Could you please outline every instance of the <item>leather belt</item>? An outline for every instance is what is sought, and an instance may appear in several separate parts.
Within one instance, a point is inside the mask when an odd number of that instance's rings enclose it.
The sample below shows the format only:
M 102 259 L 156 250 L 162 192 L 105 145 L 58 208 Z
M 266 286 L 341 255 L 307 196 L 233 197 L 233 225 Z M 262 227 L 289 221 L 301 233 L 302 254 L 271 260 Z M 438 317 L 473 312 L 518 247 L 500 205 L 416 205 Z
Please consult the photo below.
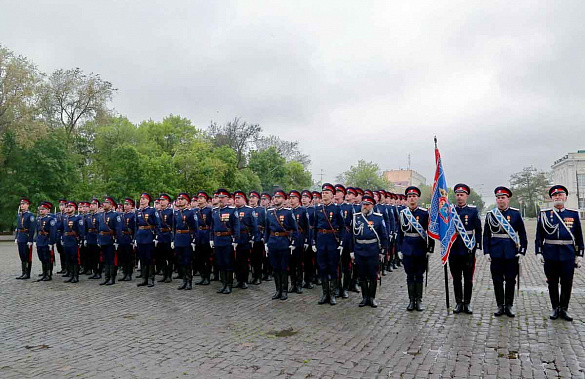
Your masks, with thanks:
M 43 231 L 42 231 L 37 232 L 41 235 L 49 235 L 49 232 Z
M 190 233 L 190 230 L 176 230 L 176 233 L 181 234 L 186 234 Z
M 373 239 L 361 240 L 357 239 L 354 241 L 358 244 L 371 244 L 378 243 L 378 241 L 377 239 Z
M 491 235 L 494 238 L 506 239 L 510 239 L 510 236 L 508 234 L 502 233 L 495 233 Z
M 154 227 L 150 225 L 148 226 L 140 226 L 138 227 L 140 231 L 141 230 L 152 230 Z
M 125 235 L 130 235 L 133 233 L 128 231 L 126 231 L 121 232 Z
M 87 232 L 91 232 L 89 233 L 93 232 L 97 232 L 97 229 L 93 228 L 91 228 L 87 230 L 89 231 Z
M 556 240 L 544 239 L 544 243 L 546 244 L 555 245 L 572 245 L 574 244 L 572 240 Z
M 161 228 L 161 232 L 166 233 L 164 232 L 169 232 L 172 230 L 169 228 Z
M 224 232 L 215 232 L 214 235 L 218 237 L 225 236 L 231 236 L 233 233 L 231 231 L 228 231 Z
M 77 236 L 77 232 L 64 232 L 64 235 L 67 236 Z
M 282 237 L 288 237 L 289 233 L 287 232 L 271 232 L 270 234 L 271 236 Z
M 99 235 L 113 235 L 116 233 L 113 231 L 101 231 L 100 230 Z
M 18 232 L 23 233 L 25 233 L 29 231 L 29 229 L 18 229 Z
M 210 227 L 208 226 L 201 226 L 200 225 L 199 230 L 210 230 Z
M 320 233 L 327 234 L 331 234 L 336 232 L 335 230 L 331 229 L 318 229 L 319 234 Z

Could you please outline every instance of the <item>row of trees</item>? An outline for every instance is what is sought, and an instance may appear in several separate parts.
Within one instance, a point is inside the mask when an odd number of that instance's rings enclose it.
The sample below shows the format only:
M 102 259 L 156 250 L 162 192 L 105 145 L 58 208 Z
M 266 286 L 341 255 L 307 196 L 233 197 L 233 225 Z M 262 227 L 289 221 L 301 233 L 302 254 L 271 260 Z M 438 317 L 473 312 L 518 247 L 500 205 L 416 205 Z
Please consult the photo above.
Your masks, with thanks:
M 271 191 L 275 185 L 286 189 L 311 187 L 312 183 L 311 173 L 304 168 L 310 163 L 309 157 L 301 152 L 297 142 L 284 141 L 275 136 L 264 136 L 259 124 L 252 124 L 237 118 L 222 124 L 213 121 L 205 128 L 198 128 L 188 119 L 171 114 L 160 121 L 149 120 L 134 124 L 108 107 L 116 91 L 112 84 L 102 79 L 96 74 L 86 74 L 80 69 L 58 70 L 49 75 L 40 72 L 30 60 L 0 46 L 0 178 L 0 189 L 4 199 L 0 204 L 0 231 L 13 227 L 19 196 L 28 195 L 34 203 L 46 199 L 54 201 L 61 197 L 80 200 L 107 194 L 119 199 L 126 196 L 137 197 L 141 191 L 176 193 L 180 191 L 194 192 L 199 190 L 212 191 L 221 186 L 230 189 Z

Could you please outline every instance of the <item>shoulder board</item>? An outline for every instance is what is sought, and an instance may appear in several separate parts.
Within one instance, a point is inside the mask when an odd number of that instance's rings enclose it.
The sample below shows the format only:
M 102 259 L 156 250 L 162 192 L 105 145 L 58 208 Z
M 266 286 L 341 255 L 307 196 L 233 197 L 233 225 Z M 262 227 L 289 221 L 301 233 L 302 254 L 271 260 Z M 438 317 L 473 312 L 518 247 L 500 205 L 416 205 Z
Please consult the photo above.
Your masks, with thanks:
M 475 205 L 467 205 L 468 207 L 473 208 L 477 208 L 477 206 Z
M 271 211 L 275 209 L 276 208 L 268 208 L 265 210 L 270 211 Z
M 427 212 L 429 211 L 425 208 L 419 207 L 417 209 Z
M 218 209 L 220 207 L 212 207 L 212 210 Z
M 289 207 L 285 207 L 282 209 L 291 210 L 293 209 Z
M 519 211 L 519 209 L 518 208 L 510 207 L 509 209 L 517 211 Z
M 228 206 L 227 208 L 231 209 L 235 209 L 235 207 L 233 206 Z
M 373 212 L 373 215 L 380 216 L 384 216 L 382 214 L 377 212 Z

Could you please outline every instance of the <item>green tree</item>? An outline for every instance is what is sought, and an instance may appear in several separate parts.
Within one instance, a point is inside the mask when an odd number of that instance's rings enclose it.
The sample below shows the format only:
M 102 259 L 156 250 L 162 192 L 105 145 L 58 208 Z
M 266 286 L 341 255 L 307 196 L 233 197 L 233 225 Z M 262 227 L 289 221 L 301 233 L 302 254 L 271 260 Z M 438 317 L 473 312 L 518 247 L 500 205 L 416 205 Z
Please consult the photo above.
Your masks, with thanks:
M 274 146 L 261 151 L 252 151 L 250 155 L 249 164 L 249 168 L 259 177 L 263 191 L 272 191 L 274 186 L 278 186 L 283 187 L 289 183 L 284 182 L 287 173 L 286 162 L 284 158 L 278 152 Z
M 246 164 L 246 157 L 254 141 L 258 139 L 262 129 L 258 124 L 250 124 L 236 117 L 234 120 L 222 125 L 212 121 L 207 132 L 215 146 L 220 147 L 227 146 L 235 152 L 236 158 L 237 168 L 243 168 Z
M 338 181 L 348 186 L 359 187 L 365 189 L 370 189 L 374 190 L 379 189 L 389 189 L 389 183 L 383 175 L 377 163 L 371 162 L 367 162 L 364 160 L 359 160 L 357 164 L 337 177 Z
M 310 172 L 304 169 L 304 165 L 296 161 L 292 161 L 285 164 L 285 169 L 286 171 L 284 179 L 283 188 L 289 191 L 293 189 L 301 190 L 310 188 L 312 184 L 312 176 Z
M 526 217 L 536 217 L 538 209 L 537 202 L 545 198 L 547 195 L 550 184 L 547 174 L 532 167 L 525 167 L 522 171 L 512 174 L 510 180 L 511 189 L 513 193 L 511 204 L 514 205 L 512 201 L 517 202 L 521 209 L 521 210 Z

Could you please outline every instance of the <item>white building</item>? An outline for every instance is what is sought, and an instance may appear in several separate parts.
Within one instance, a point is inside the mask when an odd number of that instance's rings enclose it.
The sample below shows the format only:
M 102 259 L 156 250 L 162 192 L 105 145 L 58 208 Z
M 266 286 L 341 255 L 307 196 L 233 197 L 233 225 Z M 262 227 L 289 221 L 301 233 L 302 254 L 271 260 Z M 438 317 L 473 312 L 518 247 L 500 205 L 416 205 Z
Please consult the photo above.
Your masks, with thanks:
M 585 215 L 585 150 L 579 150 L 575 153 L 570 153 L 555 161 L 551 167 L 552 168 L 551 175 L 552 183 L 564 185 L 568 189 L 569 193 L 566 206 L 573 209 L 579 209 L 582 217 Z

